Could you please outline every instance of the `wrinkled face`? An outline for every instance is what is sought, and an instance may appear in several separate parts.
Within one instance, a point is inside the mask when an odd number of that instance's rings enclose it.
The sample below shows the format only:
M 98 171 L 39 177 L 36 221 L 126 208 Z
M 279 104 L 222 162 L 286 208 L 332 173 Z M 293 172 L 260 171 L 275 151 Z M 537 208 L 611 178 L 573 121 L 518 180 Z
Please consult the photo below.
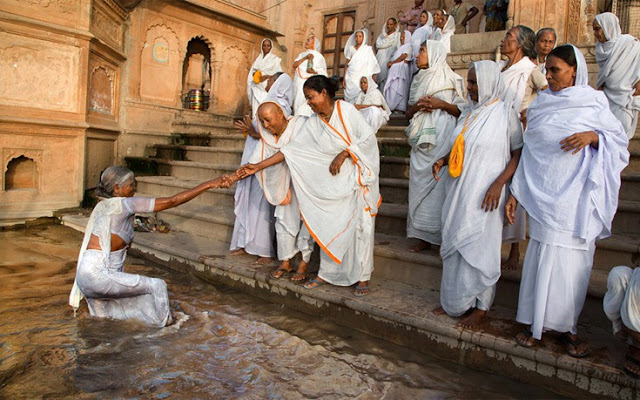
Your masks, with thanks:
M 550 32 L 544 32 L 536 42 L 536 50 L 539 56 L 540 56 L 544 59 L 553 49 L 556 39 L 554 34 Z
M 313 89 L 303 88 L 303 91 L 308 104 L 312 110 L 317 113 L 321 109 L 326 105 L 327 105 L 329 101 L 329 96 L 324 88 L 320 93 Z
M 267 103 L 268 107 L 259 107 L 259 119 L 263 127 L 271 133 L 275 135 L 278 135 L 285 131 L 287 125 L 287 121 L 281 109 L 277 106 L 273 104 L 268 104 Z
M 517 28 L 514 27 L 507 31 L 506 35 L 502 40 L 500 46 L 500 50 L 503 55 L 510 57 L 516 54 L 521 47 L 517 41 Z
M 592 26 L 593 26 L 594 34 L 595 38 L 598 42 L 603 43 L 607 42 L 607 40 L 603 30 L 599 23 L 595 20 L 594 19 Z
M 477 80 L 475 68 L 473 68 L 473 67 L 469 69 L 467 79 L 467 89 L 469 97 L 474 101 L 477 102 L 479 97 Z
M 114 197 L 133 197 L 137 190 L 137 182 L 135 178 L 121 186 L 117 185 L 118 184 L 114 185 Z
M 360 81 L 360 86 L 361 90 L 365 93 L 367 93 L 368 89 L 368 81 L 366 77 L 362 77 Z
M 576 76 L 576 67 L 572 67 L 560 58 L 552 55 L 546 59 L 546 76 L 550 89 L 555 92 L 574 85 Z
M 314 49 L 315 39 L 315 37 L 314 36 L 310 36 L 305 42 L 305 49 Z
M 387 34 L 390 34 L 396 31 L 397 25 L 397 23 L 395 19 L 391 18 L 387 21 L 386 26 L 386 30 Z
M 358 46 L 362 44 L 364 40 L 364 33 L 360 31 L 357 31 L 355 35 L 356 45 L 358 45 Z
M 434 15 L 434 24 L 439 28 L 443 29 L 447 21 L 447 17 L 444 14 L 442 10 L 437 10 Z
M 272 45 L 271 40 L 264 40 L 262 44 L 262 50 L 264 55 L 266 55 L 271 51 L 272 47 Z
M 416 58 L 416 66 L 421 69 L 425 69 L 429 67 L 428 60 L 428 53 L 426 45 L 422 45 L 419 50 L 418 54 Z
M 403 31 L 400 36 L 400 42 L 403 46 L 405 43 L 406 36 L 404 31 Z
M 427 23 L 428 19 L 428 14 L 426 12 L 422 12 L 420 15 L 420 25 L 423 26 Z

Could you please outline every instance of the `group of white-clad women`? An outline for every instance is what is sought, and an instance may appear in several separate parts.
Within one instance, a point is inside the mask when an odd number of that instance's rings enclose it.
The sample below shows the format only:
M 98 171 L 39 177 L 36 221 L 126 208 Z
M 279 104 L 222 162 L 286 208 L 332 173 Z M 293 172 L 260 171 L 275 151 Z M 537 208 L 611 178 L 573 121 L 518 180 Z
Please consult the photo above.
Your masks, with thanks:
M 554 30 L 544 29 L 536 37 L 530 29 L 520 25 L 509 30 L 500 48 L 508 60 L 500 64 L 490 61 L 474 61 L 468 70 L 466 96 L 463 79 L 446 64 L 447 47 L 441 40 L 422 39 L 417 52 L 402 50 L 403 60 L 415 57 L 416 72 L 407 95 L 411 120 L 406 132 L 412 149 L 407 236 L 421 240 L 413 251 L 421 251 L 427 244 L 440 245 L 443 267 L 440 311 L 459 318 L 463 327 L 475 326 L 491 307 L 499 277 L 501 243 L 509 239 L 504 219 L 517 226 L 520 208 L 528 214 L 530 240 L 523 266 L 517 320 L 529 327 L 515 338 L 522 346 L 533 347 L 547 329 L 562 333 L 568 354 L 577 357 L 587 356 L 589 350 L 577 337 L 577 321 L 586 297 L 596 240 L 609 236 L 617 206 L 621 172 L 629 160 L 628 141 L 637 119 L 637 91 L 640 67 L 638 41 L 621 34 L 615 15 L 609 13 L 598 15 L 593 25 L 599 42 L 596 57 L 601 69 L 596 90 L 588 86 L 586 62 L 581 52 L 571 45 L 556 47 Z M 281 72 L 280 59 L 270 52 L 274 44 L 267 38 L 246 82 L 254 116 L 238 124 L 248 135 L 241 168 L 232 177 L 219 178 L 169 198 L 129 200 L 135 191 L 135 181 L 130 171 L 105 171 L 101 177 L 105 201 L 95 208 L 80 255 L 76 282 L 70 301 L 76 308 L 82 296 L 89 298 L 91 314 L 119 318 L 137 318 L 159 327 L 170 321 L 165 284 L 122 272 L 122 261 L 132 237 L 129 227 L 133 213 L 158 210 L 182 204 L 212 187 L 227 187 L 241 178 L 236 191 L 236 221 L 231 248 L 236 254 L 246 252 L 268 260 L 275 255 L 283 262 L 270 274 L 275 280 L 287 275 L 311 289 L 326 283 L 354 287 L 355 296 L 368 295 L 372 269 L 375 217 L 381 201 L 379 189 L 379 153 L 374 129 L 365 118 L 367 96 L 379 102 L 372 76 L 383 71 L 366 41 L 365 31 L 355 33 L 345 79 L 345 95 L 355 102 L 336 100 L 337 82 L 326 77 L 326 67 L 315 38 L 307 39 L 305 51 L 296 59 L 294 80 Z M 637 306 L 623 295 L 628 287 L 640 287 L 640 278 L 626 270 L 618 270 L 615 279 L 610 279 L 605 308 L 617 325 L 636 331 L 640 325 Z M 305 269 L 315 241 L 321 249 L 318 275 L 309 280 Z M 295 275 L 290 261 L 299 251 L 303 255 Z M 394 78 L 392 62 L 386 76 L 387 88 Z M 277 238 L 277 251 L 273 245 L 273 233 Z M 365 90 L 351 91 L 356 84 Z M 524 240 L 518 231 L 513 238 Z

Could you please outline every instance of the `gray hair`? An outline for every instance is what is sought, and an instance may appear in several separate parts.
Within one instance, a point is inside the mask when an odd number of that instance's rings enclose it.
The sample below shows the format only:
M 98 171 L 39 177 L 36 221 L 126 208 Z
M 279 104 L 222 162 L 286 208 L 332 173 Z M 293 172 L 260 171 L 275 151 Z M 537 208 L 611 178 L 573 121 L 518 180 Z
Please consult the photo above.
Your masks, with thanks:
M 557 42 L 557 34 L 555 30 L 553 28 L 547 27 L 548 28 L 543 28 L 538 31 L 535 38 L 536 42 L 541 38 L 543 34 L 548 33 L 549 33 L 553 34 L 554 38 L 554 42 Z
M 115 185 L 121 187 L 127 183 L 135 179 L 133 172 L 127 168 L 122 166 L 110 166 L 103 171 L 100 177 L 100 180 L 96 188 L 96 196 L 104 198 L 109 198 L 113 197 Z
M 537 55 L 535 48 L 536 36 L 535 32 L 530 28 L 526 26 L 522 25 L 518 25 L 514 27 L 517 28 L 517 33 L 516 38 L 518 43 L 522 48 L 524 55 L 532 59 L 536 57 Z

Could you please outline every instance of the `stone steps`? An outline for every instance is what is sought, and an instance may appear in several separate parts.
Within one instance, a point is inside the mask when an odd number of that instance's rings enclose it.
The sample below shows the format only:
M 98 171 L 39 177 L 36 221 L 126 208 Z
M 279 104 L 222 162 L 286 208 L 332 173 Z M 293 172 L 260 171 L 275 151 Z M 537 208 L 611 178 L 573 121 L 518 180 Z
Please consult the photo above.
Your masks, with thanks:
M 200 182 L 213 179 L 225 174 L 230 174 L 235 172 L 240 165 L 234 164 L 223 164 L 204 162 L 182 161 L 163 159 L 151 159 L 156 163 L 158 170 L 158 174 L 164 176 L 172 176 L 178 179 L 193 180 Z
M 241 148 L 234 148 L 203 146 L 179 145 L 170 145 L 161 144 L 152 146 L 155 150 L 155 158 L 176 160 L 181 161 L 188 161 L 214 163 L 240 165 L 243 149 Z

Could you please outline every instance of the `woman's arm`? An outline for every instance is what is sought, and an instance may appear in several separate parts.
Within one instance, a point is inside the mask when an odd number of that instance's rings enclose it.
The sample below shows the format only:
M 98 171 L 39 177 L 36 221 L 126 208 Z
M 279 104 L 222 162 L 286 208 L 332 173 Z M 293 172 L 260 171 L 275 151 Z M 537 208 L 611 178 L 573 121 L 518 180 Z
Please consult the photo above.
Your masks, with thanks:
M 279 151 L 270 157 L 258 163 L 254 164 L 247 164 L 238 169 L 235 174 L 236 180 L 243 179 L 273 165 L 283 162 L 285 159 L 283 154 Z
M 236 179 L 226 175 L 203 183 L 191 189 L 182 192 L 170 197 L 164 197 L 156 198 L 155 203 L 154 212 L 161 211 L 181 205 L 191 200 L 211 188 L 228 188 Z
M 503 186 L 512 178 L 517 168 L 521 154 L 522 149 L 519 149 L 511 151 L 511 159 L 502 173 L 496 178 L 487 191 L 483 200 L 481 207 L 486 212 L 492 211 L 498 208 Z
M 402 55 L 395 60 L 391 61 L 390 60 L 387 64 L 387 67 L 390 68 L 393 64 L 402 62 L 403 61 L 407 58 L 408 55 L 404 53 Z
M 599 138 L 598 134 L 594 131 L 588 131 L 584 132 L 580 132 L 572 135 L 564 139 L 560 142 L 561 148 L 565 152 L 573 150 L 572 155 L 576 154 L 588 145 L 597 150 L 599 146 Z
M 449 165 L 448 164 L 448 162 L 450 154 L 449 152 L 448 154 L 436 161 L 432 166 L 432 171 L 433 175 L 436 180 L 436 181 L 440 181 L 440 179 L 438 175 L 443 166 Z
M 310 53 L 304 57 L 296 61 L 294 61 L 293 66 L 294 69 L 298 68 L 298 66 L 304 62 L 309 59 L 313 59 L 313 55 Z

